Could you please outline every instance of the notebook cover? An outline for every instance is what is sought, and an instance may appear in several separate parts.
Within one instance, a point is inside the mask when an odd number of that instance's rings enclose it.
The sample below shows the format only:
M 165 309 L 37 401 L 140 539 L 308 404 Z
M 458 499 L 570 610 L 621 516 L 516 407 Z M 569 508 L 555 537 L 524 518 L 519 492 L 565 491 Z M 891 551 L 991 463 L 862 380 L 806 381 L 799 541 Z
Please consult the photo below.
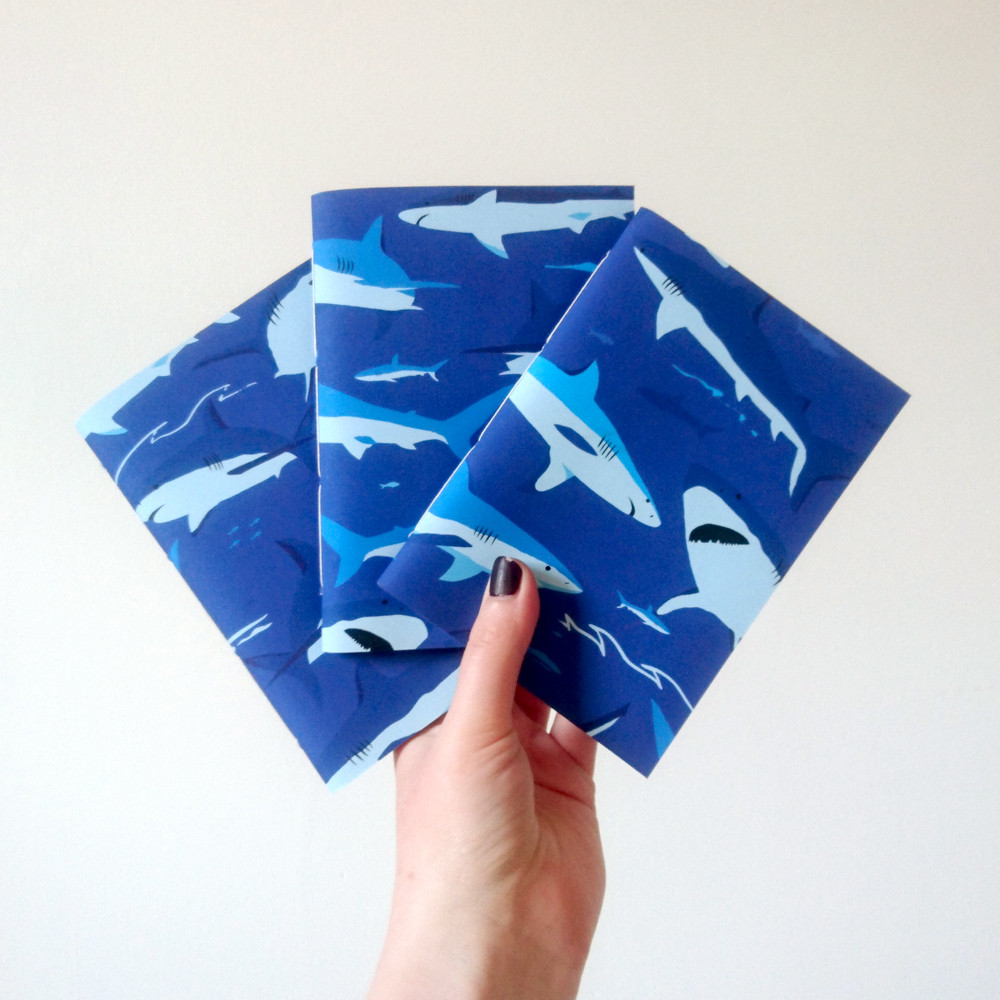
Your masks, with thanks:
M 637 769 L 648 774 L 762 606 L 906 400 L 907 394 L 656 214 L 642 209 L 590 280 L 472 450 L 433 502 L 380 581 L 383 588 L 460 641 L 466 637 L 495 556 L 514 555 L 531 565 L 542 588 L 542 615 L 520 679 L 525 686 Z
M 386 656 L 308 656 L 319 636 L 320 602 L 312 294 L 310 264 L 306 261 L 112 392 L 79 420 L 78 429 L 273 704 L 322 777 L 335 787 L 362 771 L 402 739 L 425 726 L 443 712 L 449 701 L 459 654 L 452 652 L 409 653 Z
M 326 192 L 313 197 L 314 261 L 320 452 L 323 619 L 322 641 L 311 654 L 457 647 L 459 642 L 377 587 L 378 577 L 602 257 L 620 235 L 632 210 L 632 187 L 396 188 Z

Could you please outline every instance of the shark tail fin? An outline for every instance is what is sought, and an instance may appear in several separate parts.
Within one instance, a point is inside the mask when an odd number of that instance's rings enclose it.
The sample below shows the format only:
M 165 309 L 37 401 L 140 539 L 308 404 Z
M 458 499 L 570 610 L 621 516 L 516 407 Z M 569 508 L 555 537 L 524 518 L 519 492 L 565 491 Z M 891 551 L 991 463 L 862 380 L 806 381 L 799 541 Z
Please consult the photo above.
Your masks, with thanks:
M 352 578 L 361 567 L 367 554 L 369 540 L 349 530 L 326 516 L 321 516 L 321 533 L 323 541 L 338 555 L 338 565 L 335 586 L 340 586 Z
M 478 401 L 445 422 L 442 431 L 452 452 L 459 458 L 463 458 L 471 446 L 473 437 L 488 423 L 508 394 L 507 389 L 501 389 Z

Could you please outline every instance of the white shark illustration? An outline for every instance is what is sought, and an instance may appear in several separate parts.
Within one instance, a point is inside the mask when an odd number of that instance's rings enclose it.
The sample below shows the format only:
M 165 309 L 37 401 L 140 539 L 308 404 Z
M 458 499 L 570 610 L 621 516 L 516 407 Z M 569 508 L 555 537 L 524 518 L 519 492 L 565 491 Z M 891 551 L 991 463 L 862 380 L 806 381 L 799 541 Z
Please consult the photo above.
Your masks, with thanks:
M 336 790 L 350 782 L 356 775 L 365 770 L 382 757 L 392 746 L 422 730 L 444 714 L 452 700 L 457 681 L 458 670 L 454 670 L 443 678 L 434 689 L 423 694 L 403 717 L 387 725 L 370 743 L 363 754 L 354 756 L 342 765 L 327 782 L 329 789 Z
M 681 609 L 692 608 L 703 609 L 716 617 L 732 632 L 734 646 L 740 640 L 771 594 L 779 579 L 779 574 L 757 538 L 745 523 L 722 498 L 707 488 L 698 485 L 685 491 L 683 499 L 685 532 L 689 560 L 697 591 L 673 597 L 658 608 L 657 615 L 664 616 Z
M 374 536 L 363 536 L 353 532 L 326 516 L 321 516 L 321 533 L 323 541 L 338 555 L 339 561 L 335 586 L 340 586 L 353 577 L 368 559 L 380 557 L 391 558 L 398 553 L 410 532 L 410 528 L 394 528 L 384 533 Z
M 568 200 L 546 203 L 498 202 L 496 190 L 491 190 L 470 203 L 420 207 L 401 211 L 398 216 L 402 221 L 429 229 L 457 233 L 472 234 L 486 249 L 503 258 L 509 257 L 502 241 L 504 237 L 524 233 L 557 230 L 567 228 L 579 234 L 590 221 L 608 218 L 625 219 L 633 210 L 633 201 L 629 199 Z
M 171 364 L 175 357 L 186 347 L 197 342 L 197 338 L 191 338 L 128 380 L 89 409 L 76 423 L 77 431 L 85 437 L 90 434 L 113 435 L 126 433 L 127 429 L 121 426 L 114 420 L 114 416 L 128 403 L 142 392 L 157 378 L 169 376 Z
M 136 513 L 145 522 L 164 523 L 187 517 L 190 532 L 196 531 L 210 511 L 223 502 L 245 492 L 272 477 L 277 477 L 285 466 L 297 458 L 289 452 L 282 452 L 269 458 L 267 453 L 247 454 L 225 459 L 187 473 L 158 487 L 144 497 L 135 508 Z
M 305 377 L 307 395 L 311 374 L 316 362 L 313 321 L 312 276 L 309 272 L 299 279 L 297 283 L 275 306 L 268 323 L 266 332 L 268 345 L 277 368 L 276 376 L 301 375 Z
M 405 378 L 425 376 L 434 381 L 438 381 L 437 372 L 447 363 L 446 359 L 434 365 L 424 367 L 399 363 L 399 355 L 395 353 L 391 363 L 371 368 L 354 375 L 356 380 L 367 382 L 389 382 L 393 383 Z
M 415 649 L 427 638 L 428 630 L 426 623 L 419 618 L 410 615 L 390 614 L 360 617 L 352 620 L 342 620 L 322 628 L 320 638 L 307 650 L 307 658 L 311 663 L 323 653 L 387 652 L 399 649 Z
M 361 307 L 386 311 L 396 311 L 421 308 L 415 305 L 415 290 L 421 288 L 455 288 L 450 284 L 411 280 L 400 265 L 385 253 L 382 247 L 382 219 L 380 215 L 361 240 L 334 238 L 319 240 L 313 243 L 313 274 L 315 303 Z
M 661 296 L 656 318 L 656 339 L 678 329 L 687 329 L 702 346 L 733 380 L 737 403 L 747 397 L 769 421 L 772 441 L 782 434 L 795 446 L 796 455 L 791 468 L 789 494 L 793 492 L 806 460 L 806 446 L 787 418 L 767 399 L 738 365 L 721 339 L 705 322 L 701 312 L 685 298 L 679 286 L 637 248 L 633 248 L 642 268 Z
M 574 477 L 612 506 L 647 526 L 658 527 L 661 519 L 613 424 L 595 402 L 599 374 L 596 361 L 578 375 L 569 375 L 544 357 L 538 357 L 525 372 L 509 396 L 510 401 L 541 436 L 549 448 L 549 465 L 534 486 L 538 491 L 547 491 Z
M 518 559 L 531 568 L 539 586 L 571 593 L 580 593 L 582 589 L 568 569 L 523 530 L 470 491 L 467 465 L 462 462 L 411 533 L 453 537 L 453 542 L 438 542 L 438 547 L 450 555 L 454 561 L 440 579 L 446 582 L 462 581 L 481 573 L 490 573 L 497 557 L 501 555 Z
M 378 444 L 389 444 L 411 450 L 424 441 L 439 441 L 445 443 L 458 458 L 463 457 L 470 447 L 472 436 L 486 424 L 506 395 L 506 390 L 500 390 L 473 404 L 455 416 L 442 420 L 422 416 L 412 411 L 406 413 L 373 405 L 346 394 L 321 385 L 319 389 L 319 416 L 317 424 L 319 439 L 322 444 L 342 444 L 354 458 L 361 459 L 369 447 Z

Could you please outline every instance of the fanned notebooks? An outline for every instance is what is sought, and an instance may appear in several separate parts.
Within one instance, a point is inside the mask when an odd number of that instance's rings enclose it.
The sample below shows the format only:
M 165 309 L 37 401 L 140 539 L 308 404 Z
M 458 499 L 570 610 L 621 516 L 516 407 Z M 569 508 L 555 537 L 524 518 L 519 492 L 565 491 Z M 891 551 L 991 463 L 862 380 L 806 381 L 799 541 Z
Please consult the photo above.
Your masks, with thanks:
M 399 603 L 377 585 L 378 577 L 543 342 L 594 268 L 620 236 L 633 209 L 632 187 L 440 187 L 335 191 L 313 196 L 314 270 L 320 449 L 323 624 L 321 639 L 311 654 L 458 647 L 460 642 Z
M 517 556 L 531 567 L 541 588 L 542 613 L 520 680 L 526 687 L 643 773 L 649 773 L 762 606 L 906 400 L 905 393 L 654 213 L 642 209 L 592 277 L 466 458 L 444 486 L 380 580 L 384 589 L 460 642 L 468 635 L 493 560 L 499 555 Z
M 314 199 L 315 260 L 294 269 L 118 388 L 81 418 L 78 429 L 248 668 L 329 786 L 340 786 L 439 716 L 449 704 L 462 647 L 495 556 L 516 555 L 531 566 L 543 590 L 542 617 L 521 678 L 528 687 L 641 771 L 648 773 L 774 587 L 904 402 L 907 395 L 668 224 L 646 210 L 631 220 L 631 188 L 417 188 L 328 193 Z

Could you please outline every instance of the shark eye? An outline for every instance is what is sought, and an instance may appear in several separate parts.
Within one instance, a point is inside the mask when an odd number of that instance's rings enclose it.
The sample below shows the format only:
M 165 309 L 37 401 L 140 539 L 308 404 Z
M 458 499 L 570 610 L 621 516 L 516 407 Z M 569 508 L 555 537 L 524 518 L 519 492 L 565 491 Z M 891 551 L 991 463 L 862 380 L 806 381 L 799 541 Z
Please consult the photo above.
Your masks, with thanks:
M 371 652 L 392 652 L 392 645 L 385 639 L 367 630 L 356 628 L 347 628 L 344 633 L 353 640 L 361 648 Z
M 740 533 L 728 527 L 710 523 L 700 525 L 691 531 L 688 538 L 689 542 L 708 542 L 726 545 L 749 545 L 748 539 Z
M 584 439 L 582 435 L 575 430 L 567 426 L 555 424 L 555 429 L 568 441 L 576 447 L 581 450 L 592 455 L 597 455 L 595 449 Z

